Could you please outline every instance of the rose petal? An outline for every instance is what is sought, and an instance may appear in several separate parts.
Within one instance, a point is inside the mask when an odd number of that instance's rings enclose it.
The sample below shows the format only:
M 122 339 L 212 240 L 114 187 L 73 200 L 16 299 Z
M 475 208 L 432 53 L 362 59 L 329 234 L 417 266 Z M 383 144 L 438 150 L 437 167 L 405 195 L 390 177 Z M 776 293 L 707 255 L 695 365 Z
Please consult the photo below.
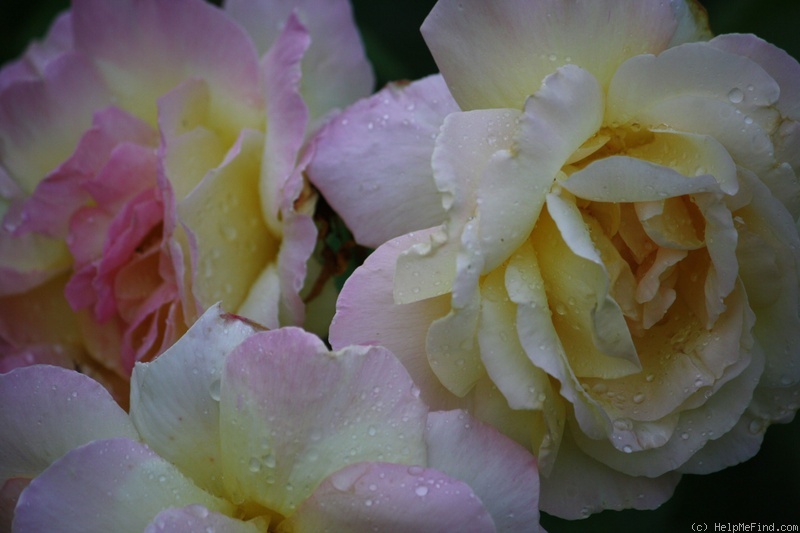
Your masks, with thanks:
M 72 154 L 81 136 L 91 125 L 93 112 L 108 106 L 108 96 L 105 85 L 95 69 L 86 58 L 70 51 L 49 62 L 41 80 L 17 82 L 5 89 L 0 95 L 0 155 L 4 168 L 25 193 L 30 194 L 44 177 Z
M 263 124 L 263 114 L 256 112 L 264 104 L 259 89 L 258 59 L 256 51 L 245 32 L 219 9 L 207 3 L 193 0 L 129 2 L 110 4 L 101 0 L 81 0 L 73 4 L 72 14 L 75 46 L 99 64 L 104 79 L 113 90 L 117 105 L 152 124 L 156 123 L 156 100 L 188 77 L 196 77 L 208 81 L 211 98 L 210 121 L 228 142 L 232 143 L 243 126 L 257 127 Z
M 34 477 L 71 449 L 97 439 L 117 437 L 138 438 L 136 431 L 125 413 L 99 383 L 81 374 L 58 367 L 36 365 L 17 369 L 9 373 L 0 375 L 0 401 L 4 407 L 0 412 L 0 424 L 4 429 L 0 438 L 0 486 L 10 478 L 19 477 Z
M 98 531 L 143 531 L 153 517 L 166 508 L 198 504 L 218 513 L 233 514 L 234 508 L 231 503 L 214 497 L 198 488 L 170 463 L 159 457 L 143 444 L 127 439 L 95 440 L 72 450 L 32 481 L 23 492 L 16 509 L 14 527 L 21 531 L 46 530 L 57 522 L 63 531 L 73 532 Z
M 345 532 L 367 531 L 373 528 L 390 530 L 399 533 L 425 531 L 440 533 L 455 531 L 464 532 L 496 532 L 491 516 L 467 484 L 432 469 L 388 463 L 359 463 L 344 468 L 330 475 L 278 530 L 282 532 L 312 533 L 328 529 Z
M 519 409 L 541 410 L 543 401 L 540 397 L 547 378 L 541 370 L 533 366 L 518 340 L 516 320 L 516 307 L 509 297 L 505 284 L 507 276 L 507 269 L 499 268 L 490 273 L 483 281 L 481 288 L 480 322 L 478 329 L 478 340 L 481 360 L 493 383 L 500 389 L 507 400 L 510 408 Z
M 333 108 L 342 107 L 369 93 L 373 84 L 372 72 L 366 60 L 360 38 L 354 23 L 349 3 L 343 0 L 308 0 L 288 3 L 274 0 L 231 0 L 225 3 L 225 11 L 248 31 L 261 55 L 271 48 L 282 28 L 280 23 L 294 13 L 311 36 L 311 44 L 303 60 L 303 80 L 301 90 L 304 100 L 308 105 L 313 121 Z
M 562 443 L 555 466 L 550 476 L 541 478 L 540 509 L 550 514 L 567 519 L 586 518 L 592 513 L 608 509 L 620 510 L 629 508 L 640 509 L 655 509 L 671 497 L 681 475 L 675 472 L 669 472 L 657 478 L 639 477 L 632 477 L 610 468 L 584 454 L 576 447 L 568 432 Z
M 0 299 L 0 338 L 18 348 L 26 346 L 40 344 L 71 345 L 77 347 L 81 345 L 81 337 L 74 314 L 64 296 L 64 288 L 67 281 L 67 275 L 62 275 L 39 285 L 32 290 Z
M 660 446 L 649 449 L 634 451 L 635 442 L 631 442 L 621 450 L 607 440 L 592 441 L 576 431 L 573 435 L 578 445 L 585 453 L 619 471 L 629 475 L 655 477 L 673 471 L 684 463 L 709 441 L 730 431 L 737 423 L 750 402 L 759 376 L 763 368 L 763 355 L 755 350 L 750 352 L 751 360 L 743 359 L 735 378 L 726 383 L 712 394 L 701 406 L 681 412 L 679 421 L 668 441 Z
M 243 130 L 242 135 L 221 166 L 208 174 L 192 193 L 178 203 L 178 212 L 181 221 L 192 236 L 193 248 L 192 263 L 193 267 L 192 290 L 202 308 L 206 308 L 220 300 L 227 308 L 236 309 L 241 305 L 256 278 L 269 262 L 274 260 L 278 251 L 278 241 L 270 232 L 264 223 L 258 196 L 251 193 L 258 188 L 263 135 L 252 130 Z
M 406 233 L 440 224 L 444 219 L 442 201 L 432 178 L 431 161 L 435 138 L 446 116 L 458 110 L 441 76 L 432 76 L 406 85 L 391 84 L 370 98 L 358 102 L 330 121 L 317 136 L 314 157 L 308 170 L 309 178 L 337 213 L 341 214 L 358 242 L 366 246 L 376 247 L 390 239 Z
M 174 464 L 201 487 L 217 495 L 223 494 L 219 420 L 219 390 L 225 358 L 229 352 L 258 329 L 235 316 L 224 314 L 216 304 L 200 317 L 184 336 L 167 351 L 150 363 L 137 363 L 131 378 L 131 401 L 130 416 L 143 440 L 157 453 Z
M 754 35 L 748 34 L 729 34 L 717 36 L 707 44 L 715 48 L 751 59 L 764 69 L 780 86 L 780 96 L 776 104 L 782 115 L 800 121 L 800 97 L 798 93 L 800 89 L 800 66 L 797 61 L 784 51 Z
M 425 459 L 423 436 L 426 408 L 414 393 L 414 384 L 395 357 L 383 348 L 352 347 L 331 354 L 319 339 L 297 328 L 285 328 L 254 335 L 237 347 L 227 359 L 222 382 L 221 401 L 221 430 L 224 483 L 232 498 L 255 501 L 286 516 L 293 512 L 326 476 L 346 465 L 365 460 L 383 460 L 408 464 L 423 464 Z
M 536 461 L 528 451 L 488 426 L 474 419 L 463 411 L 429 413 L 425 440 L 428 446 L 428 465 L 468 484 L 491 514 L 498 531 L 536 531 L 539 520 L 538 505 L 538 475 Z
M 688 95 L 700 96 L 720 101 L 740 111 L 742 123 L 748 117 L 768 130 L 777 117 L 777 111 L 765 109 L 778 100 L 780 89 L 777 83 L 755 62 L 743 57 L 720 50 L 706 43 L 689 43 L 672 48 L 657 56 L 643 55 L 629 59 L 616 72 L 609 88 L 606 121 L 619 124 L 641 120 L 642 111 L 659 102 Z
M 534 4 L 522 1 L 498 4 L 488 4 L 479 0 L 459 1 L 439 1 L 422 26 L 422 33 L 455 98 L 463 109 L 506 107 L 519 108 L 545 77 L 558 67 L 572 63 L 590 71 L 605 87 L 619 65 L 628 58 L 642 53 L 657 53 L 665 49 L 676 30 L 676 21 L 671 3 L 652 0 L 644 1 L 587 2 L 574 5 L 551 0 Z
M 275 43 L 265 57 L 262 68 L 265 85 L 266 108 L 269 124 L 266 131 L 266 142 L 261 163 L 261 177 L 259 183 L 260 198 L 264 217 L 269 228 L 276 235 L 280 236 L 282 231 L 281 213 L 292 208 L 300 193 L 303 178 L 294 171 L 298 160 L 298 153 L 303 142 L 309 118 L 308 109 L 299 92 L 301 77 L 300 63 L 310 44 L 309 34 L 293 13 Z
M 433 321 L 447 314 L 450 306 L 446 296 L 395 306 L 392 290 L 392 286 L 398 256 L 413 245 L 427 240 L 434 228 L 400 237 L 385 243 L 369 256 L 363 265 L 356 269 L 346 282 L 337 301 L 337 311 L 330 328 L 330 341 L 335 350 L 350 345 L 378 345 L 386 347 L 401 361 L 421 391 L 421 396 L 427 405 L 437 409 L 455 408 L 453 395 L 442 386 L 425 357 L 420 356 L 426 352 L 424 342 L 428 328 Z
M 567 65 L 545 78 L 540 89 L 526 101 L 515 144 L 510 150 L 497 153 L 492 159 L 477 187 L 480 241 L 482 254 L 485 258 L 484 273 L 502 263 L 527 238 L 535 224 L 547 193 L 560 169 L 569 157 L 596 133 L 602 122 L 603 108 L 603 96 L 597 80 L 588 72 L 573 65 Z
M 211 511 L 200 505 L 190 505 L 186 507 L 166 509 L 157 514 L 145 529 L 143 533 L 193 533 L 201 530 L 209 532 L 218 531 L 229 533 L 256 533 L 268 530 L 269 520 L 263 517 L 245 522 Z
M 536 243 L 552 243 L 548 250 L 543 246 L 536 246 L 538 255 L 548 255 L 547 259 L 541 258 L 544 278 L 551 283 L 548 298 L 555 309 L 554 322 L 566 349 L 572 370 L 579 376 L 613 378 L 631 374 L 641 369 L 641 363 L 621 309 L 609 294 L 610 278 L 607 270 L 576 205 L 559 195 L 552 193 L 547 195 L 547 210 L 556 228 L 544 225 L 548 219 L 541 218 L 542 232 L 537 231 Z M 549 227 L 563 239 L 562 244 L 546 234 Z

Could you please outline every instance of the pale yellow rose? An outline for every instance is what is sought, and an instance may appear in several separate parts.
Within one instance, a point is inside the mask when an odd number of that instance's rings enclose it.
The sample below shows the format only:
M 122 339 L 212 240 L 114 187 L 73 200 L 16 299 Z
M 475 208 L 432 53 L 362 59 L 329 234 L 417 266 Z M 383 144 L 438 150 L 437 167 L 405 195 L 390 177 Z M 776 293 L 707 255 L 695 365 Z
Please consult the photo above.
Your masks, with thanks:
M 710 473 L 754 456 L 770 423 L 790 421 L 800 404 L 800 321 L 798 317 L 800 242 L 795 222 L 800 212 L 800 66 L 784 52 L 752 35 L 724 35 L 711 39 L 701 7 L 692 1 L 517 1 L 440 0 L 422 28 L 442 74 L 402 87 L 391 87 L 349 109 L 326 128 L 309 175 L 363 244 L 380 247 L 346 283 L 330 335 L 334 347 L 354 343 L 384 344 L 400 357 L 432 406 L 464 406 L 535 451 L 542 471 L 542 510 L 575 519 L 603 509 L 654 508 L 670 496 L 682 473 Z

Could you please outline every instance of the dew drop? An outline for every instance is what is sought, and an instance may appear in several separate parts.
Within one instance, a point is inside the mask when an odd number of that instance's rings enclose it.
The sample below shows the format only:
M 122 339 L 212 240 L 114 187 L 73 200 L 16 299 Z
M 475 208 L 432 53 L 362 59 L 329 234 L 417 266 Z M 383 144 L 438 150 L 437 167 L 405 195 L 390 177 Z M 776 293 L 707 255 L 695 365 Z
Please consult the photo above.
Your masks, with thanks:
M 248 467 L 249 471 L 253 473 L 258 473 L 261 469 L 261 461 L 256 457 L 252 457 L 249 462 Z
M 269 469 L 275 468 L 276 464 L 276 459 L 274 455 L 273 454 L 269 454 L 264 457 L 263 458 L 263 462 L 266 467 L 271 468 Z
M 377 430 L 375 427 L 375 426 L 370 425 L 368 429 L 368 435 L 370 436 L 374 436 L 377 434 Z
M 417 476 L 422 474 L 425 470 L 421 467 L 419 466 L 410 466 L 408 469 L 408 474 L 413 476 Z
M 686 440 L 690 439 L 689 438 L 689 434 L 684 432 L 680 435 L 681 439 Z
M 419 486 L 415 489 L 415 493 L 419 496 L 422 497 L 427 495 L 428 491 L 428 487 L 424 486 Z
M 626 453 L 632 453 L 632 449 L 631 446 L 627 445 L 626 444 L 623 448 L 623 451 Z
M 642 393 L 637 393 L 639 394 L 634 395 L 632 399 L 633 399 L 633 403 L 640 404 L 644 401 L 645 397 L 646 396 Z
M 744 99 L 744 94 L 739 88 L 734 88 L 728 93 L 728 97 L 731 102 L 735 104 L 741 103 Z
M 221 381 L 218 379 L 211 383 L 209 389 L 209 393 L 211 397 L 214 401 L 220 401 L 221 387 Z

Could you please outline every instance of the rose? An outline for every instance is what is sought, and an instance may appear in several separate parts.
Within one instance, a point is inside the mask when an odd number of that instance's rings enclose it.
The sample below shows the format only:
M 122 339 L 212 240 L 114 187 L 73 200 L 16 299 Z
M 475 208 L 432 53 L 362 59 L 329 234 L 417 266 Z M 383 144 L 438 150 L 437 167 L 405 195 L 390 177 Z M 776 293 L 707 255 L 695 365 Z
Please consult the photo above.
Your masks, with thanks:
M 364 245 L 379 247 L 344 286 L 331 329 L 331 344 L 372 343 L 389 347 L 404 363 L 431 406 L 462 406 L 534 450 L 542 471 L 542 510 L 576 519 L 606 508 L 653 508 L 669 498 L 682 473 L 710 473 L 754 456 L 770 423 L 791 421 L 800 397 L 798 293 L 800 189 L 796 174 L 800 164 L 800 66 L 785 53 L 752 35 L 724 35 L 711 39 L 702 10 L 695 2 L 623 1 L 481 3 L 440 0 L 423 26 L 423 33 L 443 74 L 404 86 L 393 86 L 345 111 L 325 128 L 308 175 Z
M 44 42 L 31 46 L 23 58 L 0 71 L 0 178 L 4 221 L 0 233 L 0 342 L 3 370 L 35 362 L 76 365 L 112 386 L 127 379 L 135 361 L 151 359 L 175 341 L 205 308 L 218 302 L 269 327 L 304 323 L 304 305 L 299 295 L 317 236 L 312 217 L 316 197 L 301 177 L 307 159 L 304 142 L 324 113 L 368 93 L 372 82 L 347 1 L 228 1 L 224 11 L 198 0 L 156 0 L 132 1 L 76 0 L 72 10 L 58 18 Z M 310 318 L 325 322 L 311 309 Z M 118 397 L 125 398 L 123 382 Z
M 538 531 L 538 477 L 535 460 L 527 450 L 461 411 L 429 413 L 410 378 L 393 354 L 380 347 L 349 347 L 331 354 L 317 337 L 296 328 L 261 331 L 247 322 L 213 307 L 174 345 L 152 363 L 138 363 L 133 373 L 130 417 L 94 381 L 73 371 L 42 365 L 21 368 L 0 376 L 3 435 L 0 439 L 0 483 L 6 496 L 16 490 L 19 499 L 11 510 L 14 531 L 43 530 L 58 522 L 73 531 L 105 531 L 111 526 L 133 531 L 197 531 L 208 525 L 236 531 L 365 531 L 375 527 L 401 531 Z

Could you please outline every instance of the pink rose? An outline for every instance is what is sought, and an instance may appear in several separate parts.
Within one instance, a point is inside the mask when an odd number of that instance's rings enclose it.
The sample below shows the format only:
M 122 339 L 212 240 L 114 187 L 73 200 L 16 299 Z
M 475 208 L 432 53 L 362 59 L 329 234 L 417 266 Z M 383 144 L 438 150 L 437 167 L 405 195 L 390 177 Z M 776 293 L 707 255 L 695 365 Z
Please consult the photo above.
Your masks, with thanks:
M 149 360 L 173 343 L 204 310 L 215 302 L 272 328 L 287 324 L 303 325 L 306 311 L 300 294 L 317 233 L 312 217 L 316 198 L 301 174 L 307 162 L 306 138 L 325 113 L 368 93 L 373 80 L 345 0 L 231 0 L 223 10 L 198 0 L 75 0 L 72 10 L 58 17 L 43 43 L 34 43 L 22 58 L 0 70 L 0 190 L 3 220 L 0 232 L 0 346 L 2 371 L 37 361 L 78 367 L 110 384 L 125 381 L 136 361 Z

